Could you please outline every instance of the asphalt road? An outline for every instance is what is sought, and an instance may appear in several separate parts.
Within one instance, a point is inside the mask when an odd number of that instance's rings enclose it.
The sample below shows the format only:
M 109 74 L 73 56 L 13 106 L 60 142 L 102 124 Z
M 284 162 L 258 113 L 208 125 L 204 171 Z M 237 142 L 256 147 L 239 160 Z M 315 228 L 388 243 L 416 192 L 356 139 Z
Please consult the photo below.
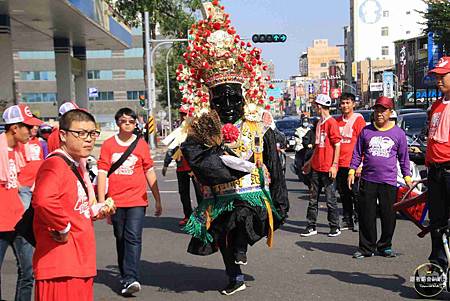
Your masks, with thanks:
M 189 236 L 181 232 L 178 225 L 182 212 L 177 191 L 177 185 L 174 167 L 170 169 L 166 178 L 161 176 L 162 155 L 155 157 L 157 164 L 158 178 L 163 200 L 163 217 L 153 217 L 153 204 L 150 205 L 145 221 L 141 267 L 142 292 L 133 300 L 214 300 L 218 299 L 237 300 L 389 300 L 411 300 L 418 299 L 410 281 L 415 268 L 426 261 L 429 250 L 429 237 L 421 239 L 416 236 L 418 230 L 410 221 L 398 219 L 393 248 L 400 254 L 395 258 L 386 258 L 377 256 L 360 260 L 353 259 L 351 255 L 356 249 L 359 234 L 349 231 L 343 231 L 342 235 L 334 238 L 327 237 L 326 206 L 322 201 L 319 216 L 319 235 L 304 239 L 298 235 L 304 227 L 308 196 L 304 186 L 299 183 L 288 169 L 287 178 L 291 208 L 288 221 L 275 235 L 274 245 L 270 250 L 263 240 L 249 249 L 248 265 L 243 268 L 248 286 L 246 290 L 229 297 L 222 296 L 216 291 L 226 285 L 227 279 L 224 272 L 220 254 L 205 257 L 193 256 L 186 252 Z M 95 224 L 96 231 L 98 275 L 95 281 L 95 300 L 119 300 L 124 299 L 117 294 L 119 287 L 114 238 L 111 227 L 101 220 Z M 12 252 L 9 250 L 2 269 L 2 286 L 5 300 L 12 300 L 15 286 L 16 270 Z M 450 299 L 450 294 L 442 294 L 441 299 Z M 288 158 L 288 165 L 293 161 Z

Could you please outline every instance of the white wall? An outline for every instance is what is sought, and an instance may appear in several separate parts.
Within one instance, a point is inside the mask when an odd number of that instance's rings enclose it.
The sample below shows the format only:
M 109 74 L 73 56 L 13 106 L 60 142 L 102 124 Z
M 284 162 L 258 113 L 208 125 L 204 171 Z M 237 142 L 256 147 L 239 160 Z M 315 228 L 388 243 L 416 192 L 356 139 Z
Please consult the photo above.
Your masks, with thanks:
M 420 14 L 415 10 L 422 11 L 426 11 L 426 4 L 421 0 L 351 0 L 351 5 L 353 5 L 354 21 L 354 47 L 355 61 L 360 61 L 365 60 L 368 56 L 372 59 L 390 59 L 394 62 L 395 54 L 394 41 L 404 39 L 415 37 L 422 35 L 422 31 L 423 25 L 417 24 L 424 21 Z M 382 36 L 382 27 L 388 27 L 388 36 Z M 382 55 L 382 46 L 388 46 L 388 55 Z

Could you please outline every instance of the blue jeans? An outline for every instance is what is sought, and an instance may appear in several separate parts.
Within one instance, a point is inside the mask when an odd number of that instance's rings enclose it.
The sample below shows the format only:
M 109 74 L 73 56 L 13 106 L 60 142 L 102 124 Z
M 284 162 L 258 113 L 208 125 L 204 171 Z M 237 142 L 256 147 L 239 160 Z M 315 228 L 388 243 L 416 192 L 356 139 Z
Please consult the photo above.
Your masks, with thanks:
M 19 187 L 19 196 L 23 204 L 25 210 L 27 210 L 29 207 L 31 203 L 32 196 L 31 187 L 24 186 L 20 186 L 22 187 Z
M 137 281 L 139 272 L 138 268 L 140 260 L 142 247 L 142 233 L 144 216 L 145 216 L 146 207 L 131 207 L 127 208 L 117 208 L 116 213 L 111 218 L 114 231 L 114 235 L 116 239 L 116 245 L 118 260 L 118 264 L 122 280 L 126 282 L 130 282 Z
M 12 232 L 0 232 L 0 271 L 8 245 L 12 247 L 16 259 L 18 271 L 18 276 L 16 286 L 15 301 L 30 301 L 31 299 L 34 280 L 33 274 L 32 263 L 33 248 L 22 236 L 17 236 L 15 232 L 11 231 Z M 1 276 L 0 279 L 0 300 L 2 299 L 1 292 Z

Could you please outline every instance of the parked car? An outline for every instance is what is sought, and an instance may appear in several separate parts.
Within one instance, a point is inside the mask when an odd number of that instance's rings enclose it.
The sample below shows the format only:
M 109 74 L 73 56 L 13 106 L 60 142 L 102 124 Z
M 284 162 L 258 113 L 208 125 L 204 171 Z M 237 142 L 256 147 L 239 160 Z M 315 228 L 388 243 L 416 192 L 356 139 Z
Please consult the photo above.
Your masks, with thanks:
M 299 117 L 294 116 L 290 116 L 279 120 L 275 121 L 276 126 L 278 130 L 284 134 L 287 140 L 287 144 L 286 151 L 293 150 L 295 146 L 295 137 L 294 137 L 296 129 L 301 126 L 301 121 Z
M 355 113 L 360 113 L 363 117 L 366 122 L 366 125 L 369 125 L 371 122 L 371 118 L 373 111 L 371 110 L 355 110 Z
M 416 113 L 427 112 L 423 109 L 419 108 L 402 108 L 404 109 L 400 109 L 396 110 L 398 116 L 399 115 L 400 115 L 412 113 Z
M 416 163 L 417 164 L 424 164 L 425 160 L 425 156 L 427 144 L 427 141 L 426 136 L 422 135 L 407 135 L 408 151 L 410 160 Z
M 423 112 L 413 113 L 409 113 L 401 115 L 399 115 L 397 121 L 397 125 L 405 131 L 405 133 L 411 136 L 415 135 L 419 135 L 423 133 L 423 132 L 426 128 L 427 118 L 427 114 L 424 110 Z

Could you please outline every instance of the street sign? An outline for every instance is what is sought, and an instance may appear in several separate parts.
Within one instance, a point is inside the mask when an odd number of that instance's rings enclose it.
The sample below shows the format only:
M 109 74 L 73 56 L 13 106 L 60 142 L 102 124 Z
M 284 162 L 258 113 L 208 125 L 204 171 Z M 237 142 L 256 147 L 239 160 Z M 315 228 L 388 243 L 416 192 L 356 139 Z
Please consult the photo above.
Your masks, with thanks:
M 382 82 L 378 82 L 376 83 L 370 83 L 370 91 L 372 92 L 383 91 L 383 84 Z
M 321 81 L 321 94 L 325 94 L 328 95 L 329 93 L 330 85 L 330 81 L 325 79 L 324 79 L 322 80 Z
M 389 71 L 385 71 L 384 73 L 383 71 L 383 94 L 385 97 L 392 98 L 394 97 L 393 89 L 394 85 L 394 79 L 393 72 Z
M 98 89 L 94 87 L 90 88 L 88 88 L 88 93 L 89 97 L 98 97 Z

